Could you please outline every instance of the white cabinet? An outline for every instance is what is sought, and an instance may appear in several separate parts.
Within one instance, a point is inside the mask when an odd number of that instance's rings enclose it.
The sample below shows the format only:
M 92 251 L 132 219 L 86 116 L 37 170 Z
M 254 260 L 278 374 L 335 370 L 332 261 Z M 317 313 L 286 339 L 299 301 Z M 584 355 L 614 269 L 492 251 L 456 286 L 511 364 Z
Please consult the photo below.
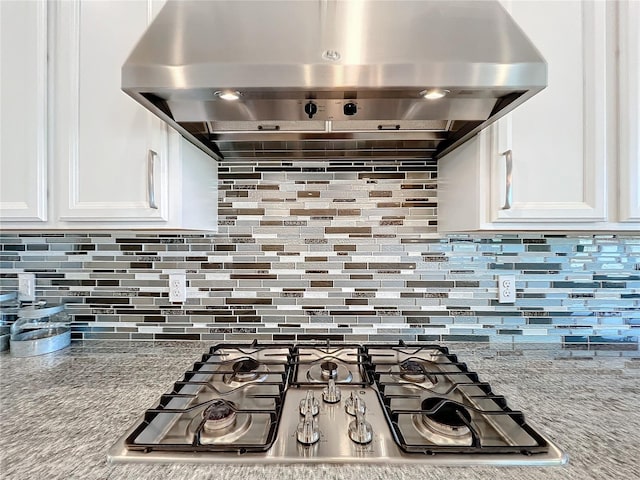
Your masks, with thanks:
M 501 120 L 494 129 L 494 140 L 490 159 L 495 182 L 501 183 L 505 161 L 501 154 L 511 149 L 513 160 L 513 201 L 510 209 L 496 208 L 500 203 L 492 202 L 492 222 L 553 222 L 602 221 L 606 220 L 607 138 L 606 109 L 608 100 L 606 35 L 607 31 L 606 2 L 558 1 L 542 5 L 537 1 L 514 1 L 507 4 L 511 14 L 548 61 L 548 87 L 536 97 Z
M 121 67 L 138 39 L 162 5 L 163 1 L 95 1 L 63 0 L 55 2 L 42 2 L 48 9 L 50 31 L 48 49 L 44 33 L 44 59 L 49 54 L 49 124 L 45 113 L 42 119 L 28 111 L 23 114 L 39 121 L 37 127 L 26 124 L 19 144 L 30 145 L 25 137 L 48 132 L 48 140 L 43 138 L 41 156 L 28 152 L 35 159 L 26 164 L 7 162 L 3 146 L 3 191 L 5 184 L 5 164 L 11 174 L 35 177 L 42 182 L 27 191 L 51 200 L 50 215 L 48 222 L 17 221 L 38 218 L 5 214 L 10 195 L 2 194 L 2 228 L 111 229 L 182 229 L 213 230 L 217 229 L 217 162 L 193 147 L 163 122 L 143 108 L 119 89 Z M 20 101 L 26 97 L 33 104 L 29 87 L 17 85 Z M 25 52 L 24 58 L 15 61 L 30 65 L 37 56 L 31 52 Z M 3 84 L 3 137 L 5 133 L 5 88 Z M 19 193 L 24 185 L 23 179 L 16 179 L 14 187 Z M 5 134 L 19 134 L 23 131 L 17 125 Z M 43 167 L 35 175 L 32 165 Z M 5 66 L 3 45 L 3 79 Z M 20 81 L 11 74 L 11 81 Z M 47 90 L 45 77 L 43 90 Z
M 55 154 L 60 175 L 55 179 L 65 196 L 57 199 L 59 219 L 63 221 L 115 221 L 128 220 L 140 222 L 168 219 L 167 176 L 168 148 L 167 130 L 161 121 L 143 109 L 120 90 L 120 70 L 130 51 L 154 15 L 152 9 L 158 2 L 128 1 L 67 1 L 57 2 L 55 62 L 55 126 L 62 125 L 62 129 L 56 128 Z
M 27 221 L 42 224 L 48 218 L 47 185 L 47 19 L 47 0 L 25 2 L 17 1 L 0 1 L 0 207 L 0 217 L 12 221 Z
M 618 137 L 619 151 L 619 182 L 620 188 L 619 203 L 620 221 L 640 223 L 640 44 L 640 2 L 632 0 L 627 0 L 619 2 L 619 26 L 618 30 L 620 63 L 619 68 L 619 90 L 620 108 L 618 114 L 619 133 Z
M 610 114 L 614 109 L 616 86 L 610 81 L 615 67 L 615 42 L 611 42 L 611 20 L 616 16 L 614 2 L 576 1 L 561 1 L 541 3 L 536 1 L 514 1 L 503 3 L 548 62 L 548 87 L 540 93 L 480 134 L 461 149 L 441 159 L 439 163 L 439 227 L 441 231 L 492 230 L 561 230 L 610 227 L 610 210 L 607 200 L 607 182 L 615 152 Z M 512 156 L 511 191 L 507 187 L 507 151 Z
M 92 1 L 67 0 L 57 3 L 56 20 L 55 75 L 55 124 L 66 126 L 62 130 L 56 129 L 54 150 L 57 163 L 56 190 L 65 193 L 56 199 L 59 224 L 67 228 L 117 228 L 179 228 L 216 230 L 217 186 L 216 162 L 190 145 L 162 121 L 147 111 L 121 91 L 121 68 L 131 50 L 162 5 L 162 1 Z

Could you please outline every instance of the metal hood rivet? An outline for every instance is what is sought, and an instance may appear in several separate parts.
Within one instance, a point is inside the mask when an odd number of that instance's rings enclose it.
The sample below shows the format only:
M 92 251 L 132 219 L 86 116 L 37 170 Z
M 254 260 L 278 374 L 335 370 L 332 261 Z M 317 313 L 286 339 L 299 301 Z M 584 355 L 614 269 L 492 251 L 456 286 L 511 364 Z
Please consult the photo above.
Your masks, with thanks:
M 333 61 L 337 61 L 341 59 L 341 55 L 338 51 L 328 49 L 330 50 L 325 50 L 322 55 L 323 60 Z

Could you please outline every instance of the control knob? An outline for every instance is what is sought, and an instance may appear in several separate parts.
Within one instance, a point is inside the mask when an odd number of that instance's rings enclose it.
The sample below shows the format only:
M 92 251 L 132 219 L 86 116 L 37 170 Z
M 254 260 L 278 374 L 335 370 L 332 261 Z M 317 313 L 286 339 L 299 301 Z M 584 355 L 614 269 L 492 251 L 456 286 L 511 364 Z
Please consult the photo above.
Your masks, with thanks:
M 334 379 L 329 379 L 328 384 L 323 390 L 322 396 L 324 402 L 332 404 L 340 402 L 341 397 L 341 393 L 340 389 L 336 385 Z
M 304 106 L 304 111 L 308 116 L 309 119 L 312 119 L 315 114 L 317 113 L 318 109 L 317 105 L 314 102 L 310 101 Z
M 345 402 L 345 406 L 346 412 L 350 415 L 355 416 L 359 412 L 364 415 L 366 408 L 365 402 L 361 398 L 357 393 L 356 395 L 352 392 L 349 398 Z
M 344 103 L 343 110 L 344 115 L 348 116 L 352 116 L 356 114 L 357 112 L 357 106 L 354 102 L 350 102 L 345 104 Z
M 372 425 L 365 420 L 365 416 L 363 412 L 357 411 L 356 415 L 356 419 L 349 424 L 348 431 L 350 439 L 356 443 L 361 444 L 366 444 L 371 442 L 373 437 Z
M 299 407 L 300 414 L 304 416 L 308 413 L 311 413 L 311 416 L 316 416 L 319 412 L 319 404 L 318 400 L 314 397 L 313 393 L 310 389 L 307 393 L 305 398 L 300 402 Z
M 296 437 L 298 442 L 306 445 L 310 445 L 318 442 L 320 436 L 318 426 L 317 420 L 313 417 L 312 413 L 309 409 L 305 415 L 303 420 L 298 424 L 296 431 Z

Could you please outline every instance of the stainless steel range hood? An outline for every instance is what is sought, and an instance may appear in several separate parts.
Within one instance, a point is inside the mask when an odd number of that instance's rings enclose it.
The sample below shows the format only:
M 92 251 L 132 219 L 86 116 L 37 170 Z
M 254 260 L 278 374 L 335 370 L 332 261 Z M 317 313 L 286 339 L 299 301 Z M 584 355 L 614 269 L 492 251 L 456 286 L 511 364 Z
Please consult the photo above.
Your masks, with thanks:
M 546 87 L 547 71 L 545 60 L 497 1 L 365 0 L 262 0 L 168 1 L 134 49 L 122 69 L 122 89 L 171 125 L 202 150 L 217 158 L 239 150 L 304 151 L 316 142 L 346 146 L 344 150 L 392 145 L 421 153 L 421 157 L 438 158 Z

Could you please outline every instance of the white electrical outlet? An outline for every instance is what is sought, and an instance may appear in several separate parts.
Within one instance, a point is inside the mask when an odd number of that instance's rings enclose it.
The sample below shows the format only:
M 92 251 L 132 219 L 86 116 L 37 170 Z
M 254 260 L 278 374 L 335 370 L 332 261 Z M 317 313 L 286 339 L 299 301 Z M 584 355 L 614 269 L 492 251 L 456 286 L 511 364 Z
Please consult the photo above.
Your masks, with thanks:
M 31 273 L 18 273 L 18 292 L 19 300 L 24 301 L 35 301 L 35 274 Z
M 498 277 L 499 303 L 514 303 L 516 299 L 516 285 L 515 276 L 511 275 L 503 275 Z
M 169 300 L 172 302 L 184 302 L 186 299 L 186 274 L 182 273 L 175 274 L 169 274 Z

